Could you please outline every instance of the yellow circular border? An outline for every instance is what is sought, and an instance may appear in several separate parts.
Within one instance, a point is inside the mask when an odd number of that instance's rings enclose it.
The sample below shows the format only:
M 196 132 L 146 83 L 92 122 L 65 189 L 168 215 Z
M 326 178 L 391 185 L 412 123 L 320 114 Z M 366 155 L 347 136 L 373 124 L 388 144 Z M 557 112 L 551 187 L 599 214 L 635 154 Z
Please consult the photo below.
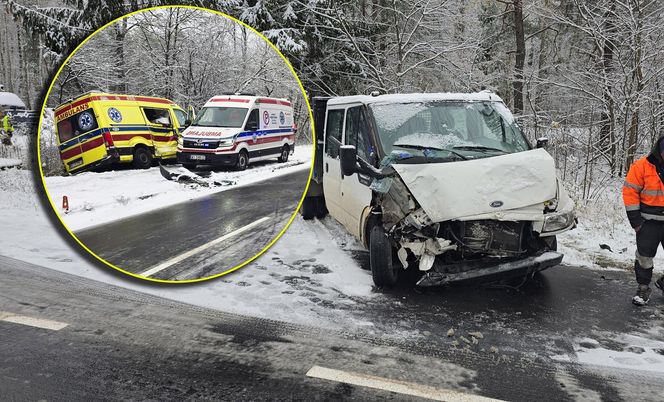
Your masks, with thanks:
M 290 62 L 272 42 L 254 28 L 236 18 L 222 12 L 202 7 L 183 5 L 165 5 L 146 8 L 129 13 L 115 19 L 99 28 L 83 40 L 70 54 L 64 61 L 56 73 L 46 93 L 40 113 L 37 141 L 37 157 L 42 185 L 51 206 L 58 219 L 65 229 L 80 246 L 101 262 L 118 271 L 138 279 L 160 283 L 181 284 L 201 282 L 217 278 L 233 272 L 245 266 L 263 254 L 276 243 L 289 227 L 299 211 L 308 191 L 313 172 L 315 158 L 316 138 L 313 115 L 306 91 L 299 77 Z M 96 254 L 81 242 L 67 226 L 61 217 L 48 191 L 42 167 L 41 156 L 41 144 L 40 140 L 44 113 L 48 99 L 55 83 L 63 68 L 83 45 L 99 32 L 122 19 L 144 12 L 159 9 L 168 9 L 170 8 L 183 8 L 194 9 L 213 13 L 226 18 L 240 24 L 257 35 L 270 45 L 284 61 L 290 70 L 297 82 L 307 105 L 312 133 L 312 156 L 308 179 L 302 196 L 294 212 L 280 233 L 267 245 L 260 251 L 252 257 L 230 269 L 215 275 L 202 278 L 185 280 L 167 280 L 151 278 L 132 273 L 110 263 Z

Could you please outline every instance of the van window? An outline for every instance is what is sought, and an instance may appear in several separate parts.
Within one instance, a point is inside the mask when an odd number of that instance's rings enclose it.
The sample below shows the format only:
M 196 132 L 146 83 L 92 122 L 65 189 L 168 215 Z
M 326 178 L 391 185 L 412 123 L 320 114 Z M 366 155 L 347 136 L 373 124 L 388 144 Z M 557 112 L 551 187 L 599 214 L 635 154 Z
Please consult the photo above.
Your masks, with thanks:
M 337 158 L 339 154 L 339 147 L 338 143 L 330 140 L 330 138 L 335 138 L 340 144 L 342 137 L 342 133 L 344 114 L 345 110 L 341 109 L 337 110 L 329 110 L 327 115 L 326 132 L 326 149 L 325 147 L 326 154 L 333 158 Z
M 142 108 L 149 123 L 157 125 L 165 125 L 170 126 L 171 124 L 170 116 L 168 110 L 169 109 L 147 108 Z
M 259 109 L 255 109 L 250 112 L 249 116 L 245 125 L 245 130 L 251 131 L 256 130 L 258 129 L 259 125 Z
M 206 127 L 214 127 L 241 128 L 248 110 L 247 108 L 229 107 L 204 107 L 192 125 Z
M 184 126 L 187 118 L 185 113 L 182 111 L 178 109 L 173 109 L 173 111 L 180 127 Z
M 354 145 L 357 150 L 357 155 L 366 161 L 371 163 L 375 162 L 369 159 L 370 152 L 368 129 L 366 120 L 360 106 L 348 108 L 346 115 L 345 133 L 344 142 L 345 145 Z

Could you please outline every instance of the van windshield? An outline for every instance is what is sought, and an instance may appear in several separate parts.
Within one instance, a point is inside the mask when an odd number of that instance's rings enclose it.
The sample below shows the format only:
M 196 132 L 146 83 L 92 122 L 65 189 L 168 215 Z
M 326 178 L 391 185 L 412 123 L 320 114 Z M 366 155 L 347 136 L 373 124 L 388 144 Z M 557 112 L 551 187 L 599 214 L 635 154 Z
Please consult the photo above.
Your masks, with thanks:
M 369 106 L 374 117 L 382 147 L 387 156 L 393 152 L 406 153 L 415 156 L 464 159 L 479 158 L 524 151 L 531 148 L 516 124 L 515 119 L 504 104 L 496 102 L 433 101 L 408 103 L 376 104 Z
M 192 124 L 193 126 L 212 127 L 237 128 L 242 127 L 248 109 L 246 108 L 228 107 L 203 107 L 198 116 Z

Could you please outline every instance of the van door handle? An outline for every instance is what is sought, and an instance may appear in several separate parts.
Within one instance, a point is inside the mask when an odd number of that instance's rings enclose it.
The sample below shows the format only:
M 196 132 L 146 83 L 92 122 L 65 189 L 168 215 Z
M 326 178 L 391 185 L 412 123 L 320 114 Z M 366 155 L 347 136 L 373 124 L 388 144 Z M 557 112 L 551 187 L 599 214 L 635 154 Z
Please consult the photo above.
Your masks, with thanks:
M 326 173 L 329 172 L 329 166 L 327 162 L 326 162 L 325 166 L 326 168 Z

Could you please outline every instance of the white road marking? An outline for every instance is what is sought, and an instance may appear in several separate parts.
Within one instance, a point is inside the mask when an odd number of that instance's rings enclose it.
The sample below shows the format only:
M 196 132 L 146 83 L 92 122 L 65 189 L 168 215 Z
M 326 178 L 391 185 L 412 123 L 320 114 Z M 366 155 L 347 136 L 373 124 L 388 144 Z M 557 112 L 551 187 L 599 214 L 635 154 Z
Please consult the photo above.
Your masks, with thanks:
M 138 274 L 140 276 L 149 277 L 167 268 L 192 256 L 212 246 L 250 229 L 270 219 L 270 217 L 264 217 L 257 220 L 252 223 L 238 229 L 200 246 L 181 254 L 166 261 L 143 272 Z
M 461 392 L 452 390 L 436 388 L 424 385 L 403 381 L 390 379 L 368 375 L 327 368 L 319 366 L 313 366 L 306 374 L 306 376 L 340 382 L 348 384 L 383 390 L 401 394 L 441 401 L 454 402 L 460 402 L 499 401 L 499 400 Z
M 50 320 L 39 318 L 31 317 L 20 315 L 16 315 L 12 313 L 4 312 L 0 312 L 0 321 L 9 322 L 19 324 L 51 330 L 57 331 L 63 329 L 69 325 L 66 323 Z

